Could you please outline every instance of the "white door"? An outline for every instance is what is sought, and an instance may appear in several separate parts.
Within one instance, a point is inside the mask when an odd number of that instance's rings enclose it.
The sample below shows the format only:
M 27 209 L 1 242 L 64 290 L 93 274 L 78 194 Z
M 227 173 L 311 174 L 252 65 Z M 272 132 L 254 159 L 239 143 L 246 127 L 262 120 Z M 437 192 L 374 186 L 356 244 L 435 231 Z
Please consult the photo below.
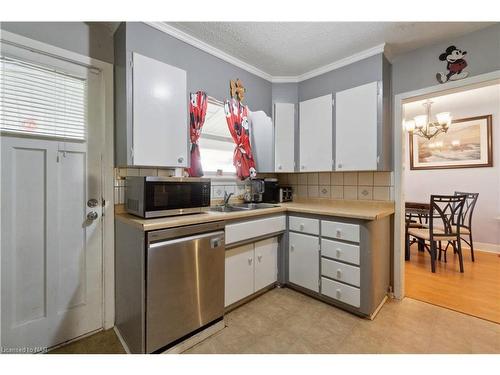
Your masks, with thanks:
M 101 74 L 47 57 L 33 70 L 19 62 L 19 72 L 2 63 L 2 93 L 0 102 L 2 111 L 1 176 L 2 235 L 1 239 L 2 311 L 2 348 L 26 348 L 30 351 L 39 351 L 102 328 L 102 224 L 101 157 L 104 135 L 101 88 Z M 45 70 L 45 64 L 68 73 L 67 77 L 52 70 Z M 58 92 L 47 84 L 48 80 L 60 88 Z M 40 56 L 29 56 L 32 61 Z M 16 96 L 16 91 L 27 100 Z M 8 85 L 17 85 L 14 90 Z M 31 85 L 24 85 L 31 79 Z
M 295 146 L 294 144 L 295 140 L 294 134 L 295 128 L 295 105 L 292 103 L 275 103 L 274 113 L 275 135 L 275 172 L 294 172 L 295 166 L 295 154 L 294 156 Z
M 333 168 L 333 141 L 332 124 L 333 120 L 332 99 L 332 95 L 330 94 L 324 96 L 300 102 L 299 115 L 300 151 L 300 172 L 317 171 L 331 171 Z
M 262 289 L 276 282 L 277 281 L 278 257 L 278 237 L 272 238 L 256 242 L 254 245 L 255 256 L 254 257 L 255 264 L 254 275 L 255 282 L 254 280 L 255 291 Z
M 186 71 L 151 58 L 134 53 L 133 58 L 133 165 L 176 167 L 189 167 L 188 153 L 189 145 L 187 102 L 188 103 Z
M 295 284 L 319 293 L 319 241 L 318 237 L 289 232 L 289 281 Z
M 377 81 L 336 93 L 336 169 L 342 171 L 352 171 L 377 170 L 377 120 L 378 86 Z
M 226 251 L 225 256 L 225 306 L 228 306 L 250 295 L 254 292 L 254 244 L 248 244 Z

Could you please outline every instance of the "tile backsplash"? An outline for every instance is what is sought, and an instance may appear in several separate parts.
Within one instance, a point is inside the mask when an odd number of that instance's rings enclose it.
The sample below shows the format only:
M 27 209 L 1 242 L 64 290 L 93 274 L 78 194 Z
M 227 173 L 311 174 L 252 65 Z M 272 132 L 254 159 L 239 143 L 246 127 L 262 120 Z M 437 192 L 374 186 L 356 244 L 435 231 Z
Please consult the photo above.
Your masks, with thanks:
M 280 184 L 292 186 L 295 198 L 315 198 L 357 200 L 377 200 L 386 201 L 394 199 L 394 191 L 393 172 L 321 172 L 317 173 L 261 174 L 259 174 L 259 178 L 275 177 L 279 179 Z M 115 204 L 124 204 L 125 176 L 174 176 L 174 169 L 148 168 L 115 168 L 115 184 L 114 194 Z M 224 192 L 232 193 L 239 198 L 244 192 L 245 182 L 234 179 L 215 177 L 212 181 L 212 190 L 211 195 L 213 200 L 223 199 Z
M 357 200 L 379 200 L 384 201 L 393 200 L 394 194 L 393 172 L 321 172 L 317 173 L 301 173 L 277 174 L 280 184 L 292 186 L 294 192 L 294 196 L 301 198 L 317 198 L 334 199 Z

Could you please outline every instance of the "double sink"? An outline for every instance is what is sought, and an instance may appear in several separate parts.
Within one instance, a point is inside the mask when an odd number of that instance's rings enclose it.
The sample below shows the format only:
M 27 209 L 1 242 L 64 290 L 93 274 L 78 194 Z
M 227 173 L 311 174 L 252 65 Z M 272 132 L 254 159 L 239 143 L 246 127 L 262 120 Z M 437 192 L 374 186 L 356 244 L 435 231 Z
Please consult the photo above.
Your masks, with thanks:
M 238 204 L 228 204 L 216 206 L 210 208 L 211 211 L 223 212 L 246 211 L 260 209 L 279 207 L 280 206 L 272 204 L 266 203 L 242 203 Z

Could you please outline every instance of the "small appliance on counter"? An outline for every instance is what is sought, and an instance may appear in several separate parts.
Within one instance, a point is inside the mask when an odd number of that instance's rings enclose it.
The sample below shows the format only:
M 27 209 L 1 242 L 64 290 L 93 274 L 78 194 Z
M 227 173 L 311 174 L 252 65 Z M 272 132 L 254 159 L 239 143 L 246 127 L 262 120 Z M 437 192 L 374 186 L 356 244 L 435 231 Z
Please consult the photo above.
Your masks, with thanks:
M 244 201 L 247 203 L 258 203 L 263 201 L 263 196 L 265 189 L 265 184 L 263 179 L 252 179 L 248 180 L 245 186 Z
M 263 202 L 270 203 L 276 203 L 287 202 L 292 201 L 292 188 L 289 186 L 279 186 L 278 179 L 274 178 L 264 178 L 264 185 Z
M 127 176 L 125 188 L 125 206 L 128 213 L 144 218 L 151 218 L 198 213 L 202 212 L 203 208 L 210 206 L 211 190 L 211 183 L 209 178 L 174 177 L 142 176 Z
M 290 186 L 280 186 L 279 189 L 279 202 L 291 202 L 293 199 L 293 194 L 292 187 Z

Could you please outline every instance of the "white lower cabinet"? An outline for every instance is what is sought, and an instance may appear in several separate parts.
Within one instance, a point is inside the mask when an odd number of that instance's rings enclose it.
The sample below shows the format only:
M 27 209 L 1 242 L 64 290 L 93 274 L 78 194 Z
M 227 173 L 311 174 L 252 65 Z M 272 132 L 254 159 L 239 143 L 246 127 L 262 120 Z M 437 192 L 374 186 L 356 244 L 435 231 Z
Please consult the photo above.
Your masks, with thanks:
M 289 234 L 289 281 L 292 283 L 319 293 L 319 241 L 318 237 L 291 232 Z
M 226 307 L 244 298 L 277 281 L 278 237 L 268 239 L 237 247 L 226 251 L 225 256 L 225 305 Z
M 255 262 L 254 271 L 254 289 L 257 291 L 277 281 L 278 259 L 278 241 L 276 237 L 254 243 L 254 250 Z

